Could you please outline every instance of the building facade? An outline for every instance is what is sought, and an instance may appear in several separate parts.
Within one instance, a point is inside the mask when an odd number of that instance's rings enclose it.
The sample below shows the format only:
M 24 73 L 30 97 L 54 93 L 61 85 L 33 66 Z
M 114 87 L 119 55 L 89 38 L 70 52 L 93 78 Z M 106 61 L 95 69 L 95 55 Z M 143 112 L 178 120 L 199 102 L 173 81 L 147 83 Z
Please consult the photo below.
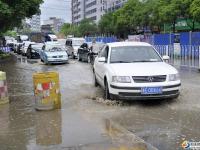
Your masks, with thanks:
M 33 15 L 31 19 L 30 20 L 31 31 L 40 32 L 41 30 L 41 20 L 40 15 Z
M 85 5 L 85 0 L 72 0 L 71 3 L 72 6 L 71 7 L 72 11 L 71 9 L 72 15 L 72 23 L 76 24 L 77 23 L 78 23 L 82 20 L 84 19 Z
M 51 26 L 53 31 L 57 33 L 60 32 L 62 25 L 63 27 L 64 21 L 65 20 L 58 18 L 54 17 L 50 17 L 48 20 L 44 20 L 43 23 L 43 25 L 47 25 Z
M 97 23 L 98 23 L 101 18 L 105 13 L 114 11 L 122 7 L 127 0 L 72 0 L 72 18 L 72 22 L 73 24 L 77 24 L 81 22 L 80 21 L 86 18 L 87 18 Z

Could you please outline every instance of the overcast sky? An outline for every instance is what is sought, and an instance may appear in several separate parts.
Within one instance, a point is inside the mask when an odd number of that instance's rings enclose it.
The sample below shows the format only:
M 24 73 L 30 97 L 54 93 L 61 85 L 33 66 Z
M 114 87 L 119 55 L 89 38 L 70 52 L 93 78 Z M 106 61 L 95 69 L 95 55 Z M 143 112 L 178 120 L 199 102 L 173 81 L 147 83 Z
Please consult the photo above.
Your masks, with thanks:
M 71 0 L 44 0 L 44 2 L 41 6 L 41 21 L 48 19 L 50 17 L 56 17 L 61 18 L 65 20 L 65 22 L 71 22 Z

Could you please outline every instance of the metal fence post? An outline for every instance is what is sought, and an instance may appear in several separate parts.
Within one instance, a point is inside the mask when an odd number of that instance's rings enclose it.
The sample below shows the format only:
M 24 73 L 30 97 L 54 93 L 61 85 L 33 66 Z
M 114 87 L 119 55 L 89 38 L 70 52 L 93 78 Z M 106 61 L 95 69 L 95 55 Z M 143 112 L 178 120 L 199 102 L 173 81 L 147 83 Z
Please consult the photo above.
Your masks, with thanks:
M 198 57 L 199 60 L 199 64 L 198 69 L 200 72 L 200 47 L 199 45 L 198 53 L 199 55 L 199 59 Z
M 192 46 L 192 31 L 190 31 L 189 34 L 189 50 L 188 55 L 189 67 L 191 67 L 191 58 L 190 54 L 191 56 Z

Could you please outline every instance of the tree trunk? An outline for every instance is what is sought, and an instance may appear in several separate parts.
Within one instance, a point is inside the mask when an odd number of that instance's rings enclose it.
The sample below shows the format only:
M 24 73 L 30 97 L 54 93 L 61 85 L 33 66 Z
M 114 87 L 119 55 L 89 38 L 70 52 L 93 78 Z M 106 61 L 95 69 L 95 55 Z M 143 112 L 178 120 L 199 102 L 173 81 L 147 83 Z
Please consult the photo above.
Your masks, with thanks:
M 192 32 L 196 31 L 195 30 L 195 21 L 192 21 Z
M 176 27 L 175 24 L 176 26 L 176 21 L 174 19 L 173 26 L 173 33 L 177 32 L 176 31 Z

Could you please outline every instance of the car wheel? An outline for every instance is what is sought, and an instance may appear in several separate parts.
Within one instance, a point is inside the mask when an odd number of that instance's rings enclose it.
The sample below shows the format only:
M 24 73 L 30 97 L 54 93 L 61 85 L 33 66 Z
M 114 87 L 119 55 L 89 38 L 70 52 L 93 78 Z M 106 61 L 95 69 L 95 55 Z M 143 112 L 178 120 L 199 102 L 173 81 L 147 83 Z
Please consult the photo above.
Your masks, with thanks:
M 91 63 L 91 59 L 89 54 L 87 57 L 87 62 L 90 63 Z
M 95 87 L 99 86 L 98 82 L 96 78 L 96 75 L 94 73 L 94 83 Z
M 72 54 L 72 58 L 75 59 L 75 56 L 73 52 Z
M 44 62 L 42 58 L 41 61 L 42 62 Z
M 31 59 L 31 54 L 28 53 L 27 56 L 28 59 Z
M 80 55 L 78 53 L 77 56 L 78 61 L 81 61 Z
M 108 86 L 107 80 L 105 80 L 105 84 L 104 82 L 105 86 L 104 91 L 104 99 L 110 99 L 109 87 Z

